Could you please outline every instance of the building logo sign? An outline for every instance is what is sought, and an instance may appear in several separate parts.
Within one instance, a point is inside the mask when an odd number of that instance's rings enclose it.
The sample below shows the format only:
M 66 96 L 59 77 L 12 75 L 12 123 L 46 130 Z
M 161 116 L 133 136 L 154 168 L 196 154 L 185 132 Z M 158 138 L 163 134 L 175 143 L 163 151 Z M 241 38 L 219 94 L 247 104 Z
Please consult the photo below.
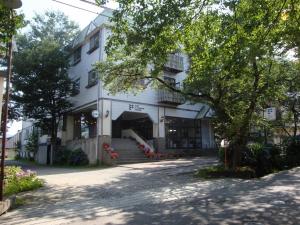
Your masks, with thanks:
M 140 112 L 144 111 L 144 107 L 143 109 L 140 105 L 136 104 L 129 104 L 129 111 L 135 111 Z

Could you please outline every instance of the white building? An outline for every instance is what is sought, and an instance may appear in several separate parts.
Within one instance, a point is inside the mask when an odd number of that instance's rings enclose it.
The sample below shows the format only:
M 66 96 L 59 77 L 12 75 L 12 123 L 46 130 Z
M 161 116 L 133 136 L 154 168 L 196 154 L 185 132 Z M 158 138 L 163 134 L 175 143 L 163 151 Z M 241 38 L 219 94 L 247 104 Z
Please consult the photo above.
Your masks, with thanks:
M 210 109 L 206 105 L 200 104 L 193 105 L 185 102 L 181 95 L 164 90 L 157 90 L 149 88 L 137 95 L 127 94 L 112 95 L 105 90 L 102 83 L 93 69 L 93 64 L 98 61 L 105 60 L 105 44 L 110 32 L 106 25 L 108 21 L 108 17 L 112 15 L 111 11 L 106 10 L 87 26 L 74 41 L 69 74 L 74 83 L 74 96 L 70 99 L 74 105 L 72 111 L 67 114 L 64 120 L 62 139 L 62 143 L 72 148 L 81 147 L 88 155 L 90 163 L 95 163 L 97 159 L 101 161 L 105 160 L 105 154 L 102 147 L 103 143 L 108 143 L 118 152 L 121 159 L 123 153 L 128 155 L 130 149 L 137 154 L 141 154 L 135 148 L 134 139 L 140 143 L 148 144 L 151 149 L 157 152 L 168 153 L 209 151 L 215 147 L 213 131 L 208 116 Z M 175 85 L 180 84 L 185 77 L 188 66 L 188 59 L 182 55 L 172 55 L 165 67 L 164 79 Z M 92 114 L 96 109 L 100 116 L 96 119 Z M 123 161 L 129 161 L 124 156 Z M 131 158 L 135 156 L 131 154 Z

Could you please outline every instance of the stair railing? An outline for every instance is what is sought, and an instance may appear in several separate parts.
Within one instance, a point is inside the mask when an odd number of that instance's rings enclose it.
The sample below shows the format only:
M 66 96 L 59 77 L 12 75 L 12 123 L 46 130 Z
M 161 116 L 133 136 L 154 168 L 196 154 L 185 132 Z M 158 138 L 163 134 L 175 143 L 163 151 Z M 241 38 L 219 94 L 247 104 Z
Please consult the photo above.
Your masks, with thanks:
M 131 129 L 125 129 L 127 130 L 122 130 L 122 138 L 131 138 L 135 140 L 140 144 L 145 146 L 145 148 L 149 149 L 150 152 L 154 152 L 154 148 L 150 145 L 141 137 L 135 132 Z

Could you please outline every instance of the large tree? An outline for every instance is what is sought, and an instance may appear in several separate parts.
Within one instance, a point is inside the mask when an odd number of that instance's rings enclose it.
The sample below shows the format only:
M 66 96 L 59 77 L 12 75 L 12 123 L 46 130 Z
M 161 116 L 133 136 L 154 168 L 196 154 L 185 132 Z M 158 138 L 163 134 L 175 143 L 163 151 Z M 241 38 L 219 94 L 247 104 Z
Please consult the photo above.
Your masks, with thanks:
M 71 105 L 68 100 L 71 93 L 71 82 L 67 75 L 67 71 L 69 67 L 69 54 L 68 50 L 74 37 L 78 31 L 78 26 L 67 18 L 62 12 L 46 12 L 45 15 L 36 15 L 30 23 L 30 28 L 27 33 L 18 37 L 17 41 L 18 47 L 18 51 L 14 57 L 13 78 L 13 87 L 14 91 L 12 97 L 14 104 L 14 108 L 18 110 L 22 116 L 36 119 L 37 123 L 43 130 L 47 130 L 51 136 L 53 144 L 56 143 L 58 124 L 64 112 L 69 109 Z
M 190 100 L 194 102 L 204 102 L 211 106 L 215 113 L 214 123 L 216 132 L 220 138 L 230 140 L 232 152 L 231 166 L 235 167 L 240 164 L 241 154 L 247 143 L 251 126 L 256 126 L 264 122 L 261 116 L 263 108 L 276 99 L 282 98 L 287 90 L 282 84 L 286 76 L 284 61 L 286 51 L 291 48 L 283 35 L 288 35 L 284 32 L 291 17 L 286 15 L 292 7 L 298 7 L 299 0 L 280 0 L 276 1 L 270 0 L 255 1 L 249 0 L 226 0 L 222 1 L 206 0 L 153 1 L 135 0 L 131 1 L 119 0 L 119 9 L 115 11 L 112 21 L 112 34 L 106 47 L 107 61 L 98 64 L 97 67 L 107 88 L 112 92 L 126 91 L 137 88 L 138 80 L 146 78 L 155 83 L 159 83 L 175 91 L 182 93 Z M 188 55 L 189 59 L 189 69 L 187 77 L 184 81 L 184 89 L 179 90 L 171 87 L 162 79 L 163 66 L 167 61 L 168 55 L 178 51 Z

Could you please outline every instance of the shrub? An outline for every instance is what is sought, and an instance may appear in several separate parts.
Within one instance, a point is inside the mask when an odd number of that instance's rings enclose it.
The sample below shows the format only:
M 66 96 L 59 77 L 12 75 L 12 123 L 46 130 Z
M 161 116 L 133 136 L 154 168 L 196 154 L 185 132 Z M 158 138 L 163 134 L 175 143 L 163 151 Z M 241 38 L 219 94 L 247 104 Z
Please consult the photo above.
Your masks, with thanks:
M 70 165 L 78 166 L 78 165 L 82 166 L 84 165 L 88 165 L 89 163 L 88 157 L 87 156 L 85 152 L 83 152 L 83 150 L 79 148 L 80 149 L 76 149 L 73 151 L 71 151 L 71 153 L 69 157 L 69 160 L 68 161 Z
M 298 142 L 291 142 L 286 148 L 286 165 L 289 167 L 299 166 L 300 164 L 300 143 Z
M 208 179 L 218 178 L 222 178 L 229 177 L 234 178 L 249 179 L 254 178 L 256 177 L 256 173 L 255 170 L 249 167 L 241 167 L 234 169 L 236 170 L 231 169 L 227 169 L 223 167 L 225 166 L 217 165 L 219 166 L 213 166 L 205 168 L 199 169 L 196 174 L 197 177 Z
M 25 147 L 26 151 L 31 152 L 35 154 L 36 154 L 36 153 L 38 150 L 38 134 L 37 132 L 33 132 L 29 137 L 28 141 Z
M 258 176 L 262 176 L 266 174 L 270 173 L 275 170 L 279 170 L 283 168 L 284 166 L 284 159 L 282 154 L 282 150 L 278 147 L 274 145 L 265 145 L 265 146 L 259 143 L 252 143 L 254 144 L 249 144 L 243 153 L 242 160 L 242 165 L 247 166 L 249 166 L 255 169 L 257 177 Z
M 224 147 L 220 147 L 218 153 L 219 161 L 222 163 L 226 162 L 225 161 L 225 148 Z
M 54 164 L 63 165 L 67 165 L 69 163 L 69 159 L 72 151 L 69 149 L 65 148 L 61 148 L 55 151 L 54 160 Z
M 4 195 L 7 196 L 21 192 L 25 191 L 34 190 L 38 188 L 43 186 L 43 182 L 41 179 L 37 178 L 36 173 L 30 170 L 24 171 L 19 167 L 13 166 L 6 166 L 4 171 L 5 175 L 4 191 Z

